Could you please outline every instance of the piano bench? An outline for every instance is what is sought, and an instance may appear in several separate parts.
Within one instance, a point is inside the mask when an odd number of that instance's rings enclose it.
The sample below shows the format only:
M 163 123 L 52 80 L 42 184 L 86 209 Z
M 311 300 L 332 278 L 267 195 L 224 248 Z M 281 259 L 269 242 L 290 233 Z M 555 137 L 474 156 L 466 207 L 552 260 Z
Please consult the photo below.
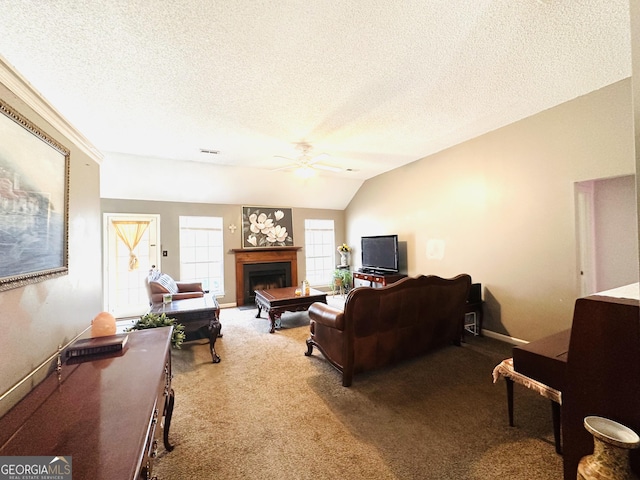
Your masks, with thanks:
M 513 358 L 509 358 L 504 360 L 493 369 L 493 381 L 495 384 L 501 376 L 505 379 L 507 390 L 509 425 L 514 427 L 513 416 L 513 384 L 516 383 L 533 390 L 551 401 L 555 448 L 558 454 L 562 453 L 560 428 L 561 422 L 560 416 L 561 412 L 560 408 L 562 401 L 561 396 L 561 392 L 533 379 L 515 371 L 513 367 Z

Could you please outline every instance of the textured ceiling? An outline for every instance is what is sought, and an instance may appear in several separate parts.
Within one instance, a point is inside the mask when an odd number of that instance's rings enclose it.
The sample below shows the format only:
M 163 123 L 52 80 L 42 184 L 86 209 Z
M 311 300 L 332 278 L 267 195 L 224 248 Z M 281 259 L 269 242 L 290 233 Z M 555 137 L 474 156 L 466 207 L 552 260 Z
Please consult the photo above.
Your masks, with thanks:
M 91 0 L 4 0 L 0 6 L 0 54 L 104 154 L 102 196 L 144 198 L 155 196 L 122 174 L 129 166 L 134 176 L 146 171 L 157 174 L 168 159 L 187 160 L 180 181 L 190 186 L 189 171 L 197 173 L 197 182 L 215 179 L 222 191 L 201 192 L 194 188 L 173 189 L 171 200 L 344 208 L 361 183 L 366 179 L 631 76 L 628 0 L 424 0 L 420 1 L 238 0 L 151 0 L 98 2 Z M 329 153 L 324 163 L 342 166 L 352 171 L 324 174 L 318 180 L 294 183 L 291 172 L 269 170 L 290 163 L 275 156 L 296 157 L 295 142 L 309 141 L 315 153 Z M 270 181 L 289 185 L 284 192 L 248 192 L 235 184 L 257 174 Z M 326 198 L 329 185 L 340 185 L 341 191 L 332 201 Z M 202 154 L 201 148 L 220 150 L 218 155 Z

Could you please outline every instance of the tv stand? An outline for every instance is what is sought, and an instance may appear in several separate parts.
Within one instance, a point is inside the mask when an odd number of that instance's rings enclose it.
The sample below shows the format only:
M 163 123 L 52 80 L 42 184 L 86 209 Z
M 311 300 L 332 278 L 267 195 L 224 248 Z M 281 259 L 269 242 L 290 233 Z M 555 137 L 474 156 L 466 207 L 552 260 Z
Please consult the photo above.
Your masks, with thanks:
M 369 286 L 374 287 L 374 284 L 377 284 L 381 286 L 386 286 L 396 282 L 401 279 L 407 277 L 407 275 L 398 273 L 396 274 L 386 273 L 372 273 L 364 271 L 354 271 L 353 274 L 354 279 L 362 280 L 369 282 Z

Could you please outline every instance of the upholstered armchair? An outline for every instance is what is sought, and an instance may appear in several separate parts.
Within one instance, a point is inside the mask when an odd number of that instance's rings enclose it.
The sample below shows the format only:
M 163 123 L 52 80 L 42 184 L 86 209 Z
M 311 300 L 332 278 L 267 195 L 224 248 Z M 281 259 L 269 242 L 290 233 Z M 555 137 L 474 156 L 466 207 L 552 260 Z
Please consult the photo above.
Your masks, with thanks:
M 150 303 L 162 303 L 164 294 L 172 294 L 172 300 L 177 300 L 189 298 L 203 297 L 205 292 L 200 282 L 181 282 L 175 281 L 171 276 L 162 273 L 155 268 L 151 268 L 147 280 Z

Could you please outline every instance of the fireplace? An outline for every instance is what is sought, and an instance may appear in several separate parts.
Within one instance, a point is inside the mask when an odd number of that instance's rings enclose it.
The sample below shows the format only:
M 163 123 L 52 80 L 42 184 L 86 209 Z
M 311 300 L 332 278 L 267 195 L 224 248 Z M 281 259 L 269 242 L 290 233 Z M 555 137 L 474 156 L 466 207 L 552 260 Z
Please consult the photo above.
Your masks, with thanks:
M 255 290 L 263 290 L 273 288 L 281 288 L 291 285 L 291 262 L 273 262 L 271 263 L 243 264 L 244 277 L 243 294 L 245 304 L 253 304 L 255 301 Z
M 261 289 L 276 288 L 297 285 L 298 281 L 297 274 L 297 253 L 302 247 L 276 247 L 272 248 L 246 249 L 233 249 L 236 259 L 236 304 L 240 306 L 253 304 L 255 296 L 254 290 Z

